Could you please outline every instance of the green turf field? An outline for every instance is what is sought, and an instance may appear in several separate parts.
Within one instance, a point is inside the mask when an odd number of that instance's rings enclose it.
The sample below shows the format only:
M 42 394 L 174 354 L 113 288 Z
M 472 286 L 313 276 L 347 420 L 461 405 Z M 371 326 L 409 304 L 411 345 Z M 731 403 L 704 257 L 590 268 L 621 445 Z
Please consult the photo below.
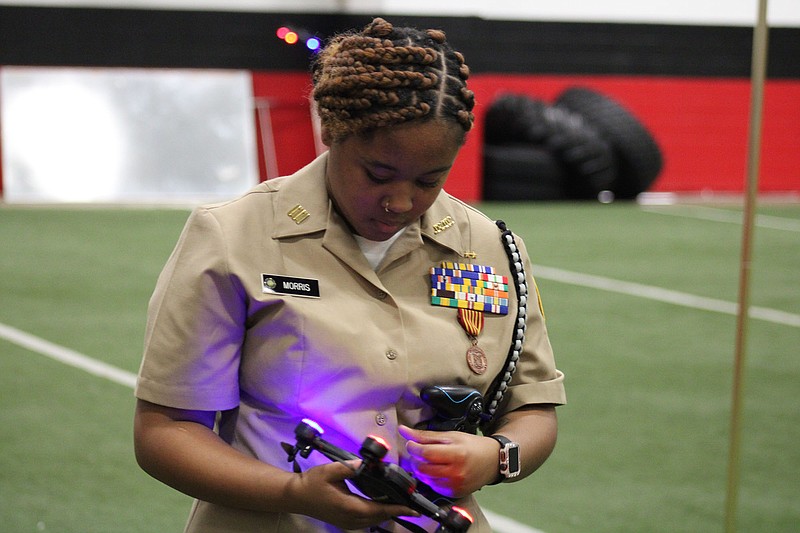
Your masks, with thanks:
M 496 204 L 481 206 L 492 218 L 501 218 L 525 240 L 535 266 L 559 367 L 567 374 L 568 405 L 559 409 L 560 435 L 556 453 L 538 473 L 523 482 L 484 489 L 479 497 L 489 510 L 547 532 L 710 532 L 723 530 L 735 328 L 735 316 L 725 309 L 709 310 L 702 306 L 737 301 L 741 210 L 735 205 L 687 205 L 643 207 L 633 204 Z M 135 464 L 131 444 L 132 390 L 126 386 L 60 363 L 0 337 L 0 530 L 11 532 L 181 532 L 190 501 L 148 477 Z M 0 206 L 0 323 L 133 373 L 138 369 L 147 299 L 188 214 L 187 210 L 30 207 Z M 740 532 L 787 532 L 800 530 L 800 254 L 800 205 L 760 205 L 755 238 L 751 304 L 764 312 L 749 322 L 738 522 Z M 671 290 L 678 302 L 643 296 L 645 287 Z

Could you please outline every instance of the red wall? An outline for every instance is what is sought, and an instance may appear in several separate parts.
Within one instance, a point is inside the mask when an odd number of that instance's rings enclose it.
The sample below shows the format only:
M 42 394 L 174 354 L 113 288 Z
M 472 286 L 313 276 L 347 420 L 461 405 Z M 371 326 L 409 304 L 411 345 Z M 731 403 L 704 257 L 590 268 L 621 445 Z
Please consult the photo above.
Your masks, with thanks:
M 296 171 L 316 156 L 311 119 L 309 97 L 311 90 L 311 82 L 308 74 L 302 73 L 259 72 L 252 74 L 254 98 L 259 99 L 266 99 L 269 105 L 271 122 L 274 140 L 278 175 L 285 175 Z M 262 124 L 257 113 L 256 122 L 258 145 L 259 167 L 262 180 L 268 177 L 264 157 L 263 139 L 261 133 Z
M 448 181 L 447 191 L 467 201 L 477 201 L 481 196 L 482 154 L 482 127 L 484 114 L 492 101 L 503 92 L 523 93 L 552 102 L 562 90 L 573 85 L 583 85 L 604 93 L 630 110 L 652 133 L 664 155 L 664 169 L 650 190 L 677 192 L 741 192 L 745 179 L 750 98 L 749 79 L 610 76 L 548 76 L 475 74 L 470 79 L 470 86 L 476 94 L 476 123 Z M 800 191 L 800 80 L 769 80 L 765 92 L 760 181 L 760 189 L 765 192 Z M 274 98 L 273 117 L 279 173 L 293 172 L 315 156 L 308 100 L 311 85 L 307 74 L 259 72 L 253 74 L 254 96 Z M 262 177 L 266 176 L 262 159 Z

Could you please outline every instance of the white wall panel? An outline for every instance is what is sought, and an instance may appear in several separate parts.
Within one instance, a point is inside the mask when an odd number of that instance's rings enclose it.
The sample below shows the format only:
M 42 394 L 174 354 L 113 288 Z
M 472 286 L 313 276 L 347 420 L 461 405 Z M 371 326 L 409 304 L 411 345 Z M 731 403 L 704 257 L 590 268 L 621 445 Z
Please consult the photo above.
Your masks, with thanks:
M 250 74 L 239 71 L 207 71 L 152 69 L 48 68 L 4 67 L 0 71 L 4 200 L 10 202 L 176 202 L 219 199 L 235 196 L 258 183 L 253 103 Z

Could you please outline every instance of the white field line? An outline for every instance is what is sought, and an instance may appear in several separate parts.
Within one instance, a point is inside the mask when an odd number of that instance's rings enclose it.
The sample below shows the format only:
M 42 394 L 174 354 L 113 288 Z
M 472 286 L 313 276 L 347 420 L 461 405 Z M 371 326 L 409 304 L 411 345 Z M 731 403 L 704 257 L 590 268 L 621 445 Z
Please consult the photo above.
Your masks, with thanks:
M 500 533 L 544 533 L 543 531 L 520 523 L 507 517 L 492 512 L 486 509 L 483 509 L 484 514 L 488 520 L 491 526 L 493 531 Z
M 131 388 L 135 387 L 136 375 L 74 351 L 34 336 L 12 327 L 0 323 L 0 336 L 8 341 L 70 366 L 83 370 L 91 374 Z
M 536 278 L 549 280 L 659 301 L 686 307 L 732 315 L 737 315 L 738 304 L 722 300 L 704 297 L 642 284 L 575 272 L 539 265 L 533 265 L 533 273 Z M 796 327 L 800 327 L 800 315 L 763 307 L 750 306 L 748 317 L 778 324 Z
M 0 323 L 0 337 L 10 342 L 65 364 L 87 372 L 98 377 L 104 378 L 132 389 L 136 382 L 136 375 L 74 351 L 29 334 L 13 327 Z M 542 531 L 522 524 L 502 515 L 483 509 L 484 513 L 491 524 L 493 530 L 499 533 L 543 533 Z
M 743 213 L 724 209 L 701 206 L 667 206 L 663 207 L 649 206 L 641 206 L 642 211 L 664 215 L 675 216 L 728 223 L 743 224 Z M 794 232 L 800 232 L 800 220 L 766 215 L 756 215 L 754 223 L 756 227 Z

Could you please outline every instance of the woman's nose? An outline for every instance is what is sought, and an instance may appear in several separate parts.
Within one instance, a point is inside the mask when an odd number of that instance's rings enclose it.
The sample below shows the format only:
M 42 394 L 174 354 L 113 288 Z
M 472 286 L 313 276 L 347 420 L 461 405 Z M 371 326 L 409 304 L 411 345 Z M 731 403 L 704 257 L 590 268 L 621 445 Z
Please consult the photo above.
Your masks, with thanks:
M 397 213 L 405 213 L 413 209 L 413 191 L 409 190 L 411 187 L 397 186 L 387 193 L 384 198 L 384 202 L 388 205 L 388 209 L 392 212 Z

